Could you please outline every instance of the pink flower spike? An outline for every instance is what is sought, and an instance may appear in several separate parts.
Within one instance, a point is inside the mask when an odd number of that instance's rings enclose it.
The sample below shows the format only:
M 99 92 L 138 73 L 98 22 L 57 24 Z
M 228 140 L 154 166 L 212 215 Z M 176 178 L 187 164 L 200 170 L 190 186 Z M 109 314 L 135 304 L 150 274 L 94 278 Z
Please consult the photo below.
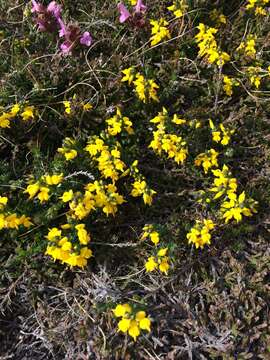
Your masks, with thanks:
M 120 13 L 120 17 L 119 19 L 120 23 L 124 23 L 126 21 L 131 17 L 131 15 L 123 3 L 119 3 L 118 6 L 117 6 Z
M 56 3 L 55 1 L 51 1 L 47 7 L 47 11 L 52 13 L 53 14 L 55 18 L 59 18 L 61 13 L 61 6 Z
M 140 13 L 146 11 L 147 7 L 142 3 L 142 0 L 137 0 L 137 5 L 136 3 L 135 11 L 136 13 Z
M 89 32 L 84 32 L 80 38 L 80 44 L 84 45 L 89 47 L 92 43 L 92 41 L 93 41 L 91 36 Z

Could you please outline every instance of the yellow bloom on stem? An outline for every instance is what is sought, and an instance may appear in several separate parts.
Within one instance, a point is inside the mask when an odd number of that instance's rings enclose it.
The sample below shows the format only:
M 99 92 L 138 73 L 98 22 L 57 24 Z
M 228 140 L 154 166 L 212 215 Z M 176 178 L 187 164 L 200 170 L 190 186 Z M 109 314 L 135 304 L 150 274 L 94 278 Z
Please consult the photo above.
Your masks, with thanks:
M 68 202 L 72 200 L 74 195 L 72 188 L 71 190 L 65 191 L 61 197 L 59 198 L 64 202 Z
M 48 201 L 49 197 L 49 195 L 50 189 L 46 187 L 40 187 L 40 191 L 37 196 L 41 203 Z
M 135 71 L 134 67 L 132 67 L 122 70 L 122 72 L 124 75 L 122 79 L 120 80 L 123 82 L 128 82 L 128 83 L 130 86 L 133 81 L 135 77 Z
M 45 180 L 48 185 L 56 185 L 60 184 L 63 180 L 63 174 L 59 174 L 61 175 L 47 175 L 45 176 Z
M 35 112 L 34 106 L 26 106 L 24 109 L 24 110 L 21 114 L 23 121 L 27 121 L 34 118 L 34 110 Z
M 170 24 L 165 20 L 166 19 L 161 18 L 158 20 L 150 20 L 150 23 L 152 27 L 152 31 L 151 29 L 152 35 L 150 39 L 151 41 L 151 46 L 157 45 L 159 43 L 163 40 L 166 39 L 170 39 L 171 35 L 169 30 L 167 26 Z
M 38 184 L 36 181 L 36 183 L 28 185 L 25 191 L 24 192 L 24 193 L 28 193 L 29 195 L 29 199 L 31 199 L 36 195 L 40 188 L 39 182 Z
M 154 257 L 152 256 L 148 258 L 146 264 L 145 262 L 145 266 L 146 272 L 151 272 L 155 270 L 158 266 L 158 263 L 156 262 Z
M 170 267 L 168 261 L 168 260 L 166 257 L 162 259 L 159 264 L 159 269 L 160 271 L 165 273 L 167 276 L 169 268 Z
M 158 244 L 160 240 L 159 235 L 160 234 L 156 231 L 155 231 L 153 232 L 152 232 L 149 234 L 150 238 L 151 241 L 156 245 Z
M 0 209 L 4 208 L 8 201 L 8 199 L 9 198 L 5 197 L 0 196 Z
M 136 321 L 135 320 L 131 320 L 130 323 L 128 331 L 128 333 L 136 342 L 137 338 L 140 334 L 140 330 L 138 325 Z
M 129 319 L 125 319 L 125 318 L 121 320 L 120 320 L 118 324 L 118 328 L 120 332 L 121 330 L 124 334 L 125 333 L 129 330 L 131 322 L 131 320 Z
M 114 310 L 113 308 L 114 315 L 117 317 L 122 317 L 126 315 L 128 312 L 128 314 L 131 313 L 132 309 L 130 305 L 126 303 L 124 304 L 118 304 L 115 308 Z
M 62 231 L 59 229 L 55 227 L 54 226 L 51 230 L 50 228 L 48 235 L 45 237 L 50 241 L 52 241 L 56 239 L 54 238 L 61 237 Z

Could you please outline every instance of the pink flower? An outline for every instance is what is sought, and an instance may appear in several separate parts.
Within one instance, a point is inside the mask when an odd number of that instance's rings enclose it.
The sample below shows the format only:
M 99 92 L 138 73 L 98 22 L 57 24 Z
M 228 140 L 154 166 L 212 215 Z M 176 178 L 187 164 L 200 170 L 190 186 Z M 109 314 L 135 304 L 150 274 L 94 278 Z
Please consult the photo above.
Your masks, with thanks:
M 117 6 L 120 13 L 120 17 L 119 19 L 120 23 L 124 23 L 126 21 L 131 17 L 131 15 L 123 3 L 119 3 L 118 6 Z
M 46 11 L 46 10 L 45 6 L 39 3 L 38 3 L 34 0 L 32 0 L 32 7 L 31 11 L 32 13 L 36 12 L 40 13 Z
M 138 0 L 136 5 L 135 8 L 135 13 L 140 13 L 146 11 L 147 7 L 142 3 L 142 0 Z
M 67 41 L 66 41 L 60 45 L 60 48 L 63 54 L 66 55 L 70 54 L 72 50 L 73 46 L 73 44 L 71 42 Z
M 76 24 L 70 24 L 66 25 L 62 22 L 60 21 L 61 25 L 61 29 L 59 35 L 60 37 L 64 37 L 64 41 L 60 46 L 61 52 L 65 55 L 71 54 L 72 50 L 79 44 L 87 46 L 90 46 L 93 42 L 91 34 L 88 32 L 81 33 L 80 27 Z
M 93 39 L 92 41 L 92 37 L 89 32 L 84 32 L 81 37 L 80 40 L 80 44 L 84 45 L 89 47 L 92 43 Z
M 66 27 L 66 26 L 61 18 L 58 19 L 59 26 L 60 24 L 59 37 L 61 37 L 65 36 L 67 32 Z
M 51 13 L 52 13 L 55 18 L 60 18 L 61 10 L 61 5 L 58 5 L 55 1 L 51 1 L 47 7 L 47 11 Z
M 47 31 L 52 33 L 56 31 L 57 30 L 59 26 L 59 22 L 61 21 L 60 14 L 61 16 L 61 6 L 56 3 L 55 1 L 51 1 L 47 7 L 41 4 L 34 0 L 32 0 L 32 6 L 33 4 L 31 11 L 36 14 L 36 16 L 35 20 L 37 24 L 40 31 Z

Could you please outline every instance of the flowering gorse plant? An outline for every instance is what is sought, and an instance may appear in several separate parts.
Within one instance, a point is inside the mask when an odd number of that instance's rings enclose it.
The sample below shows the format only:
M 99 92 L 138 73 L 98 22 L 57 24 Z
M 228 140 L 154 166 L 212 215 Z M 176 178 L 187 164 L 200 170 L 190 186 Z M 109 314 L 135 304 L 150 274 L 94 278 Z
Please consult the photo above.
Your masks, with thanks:
M 128 333 L 132 337 L 134 341 L 136 341 L 142 330 L 149 332 L 151 331 L 151 319 L 147 316 L 146 312 L 142 310 L 138 311 L 129 304 L 125 303 L 123 304 L 118 304 L 113 311 L 115 317 L 122 319 L 118 323 L 118 331 L 124 333 Z

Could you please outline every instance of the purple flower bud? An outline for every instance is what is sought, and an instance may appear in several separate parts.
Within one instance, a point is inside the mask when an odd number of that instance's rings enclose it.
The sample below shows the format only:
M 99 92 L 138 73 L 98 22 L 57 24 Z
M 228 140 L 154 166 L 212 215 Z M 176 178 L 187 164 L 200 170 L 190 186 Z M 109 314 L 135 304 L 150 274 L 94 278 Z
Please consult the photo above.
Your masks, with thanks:
M 89 47 L 92 43 L 92 41 L 93 41 L 91 36 L 89 32 L 84 32 L 81 37 L 80 40 L 80 44 L 84 45 Z
M 119 19 L 120 23 L 124 23 L 126 21 L 131 17 L 131 15 L 123 3 L 119 3 L 118 6 L 117 6 L 120 13 L 120 17 Z

